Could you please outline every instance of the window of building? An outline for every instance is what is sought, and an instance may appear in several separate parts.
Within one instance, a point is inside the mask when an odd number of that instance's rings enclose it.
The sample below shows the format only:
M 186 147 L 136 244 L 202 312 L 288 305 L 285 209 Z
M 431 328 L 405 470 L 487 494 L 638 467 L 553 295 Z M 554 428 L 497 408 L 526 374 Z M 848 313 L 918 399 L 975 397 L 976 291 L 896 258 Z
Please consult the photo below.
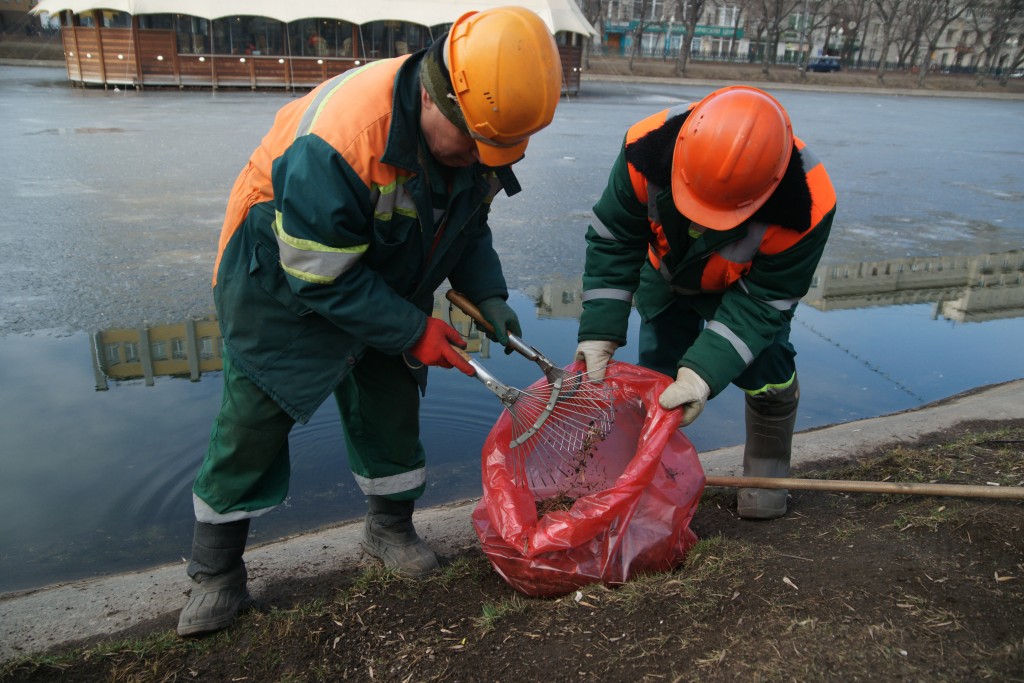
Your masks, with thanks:
M 277 20 L 256 16 L 237 16 L 213 20 L 213 41 L 214 53 L 219 54 L 246 55 L 284 55 L 284 24 Z
M 188 15 L 174 14 L 173 27 L 176 32 L 178 51 L 182 54 L 210 54 L 210 22 L 205 19 Z
M 107 344 L 105 347 L 105 351 L 106 363 L 108 367 L 114 366 L 120 364 L 121 361 L 120 344 L 114 343 L 116 344 Z
M 137 363 L 140 361 L 139 354 L 139 345 L 135 342 L 125 342 L 124 345 L 125 357 L 125 361 L 129 363 Z
M 432 42 L 429 30 L 423 26 L 406 22 L 389 20 L 370 22 L 361 26 L 360 31 L 365 57 L 371 59 L 384 58 L 412 53 L 427 46 Z
M 172 358 L 176 360 L 183 360 L 187 358 L 185 339 L 181 338 L 174 338 L 171 340 L 172 352 Z
M 102 21 L 103 28 L 131 28 L 131 15 L 125 12 L 109 11 L 101 11 Z
M 330 19 L 305 19 L 289 23 L 287 28 L 291 54 L 298 56 L 331 57 L 359 57 L 358 32 L 357 26 L 349 22 Z
M 214 355 L 214 348 L 213 339 L 210 337 L 201 337 L 198 341 L 200 357 L 205 360 L 213 359 Z
M 166 341 L 162 341 L 153 342 L 150 348 L 152 359 L 155 361 L 164 361 L 168 359 L 167 348 Z
M 739 16 L 739 8 L 735 5 L 724 5 L 717 8 L 717 14 L 715 18 L 715 24 L 722 26 L 736 26 Z

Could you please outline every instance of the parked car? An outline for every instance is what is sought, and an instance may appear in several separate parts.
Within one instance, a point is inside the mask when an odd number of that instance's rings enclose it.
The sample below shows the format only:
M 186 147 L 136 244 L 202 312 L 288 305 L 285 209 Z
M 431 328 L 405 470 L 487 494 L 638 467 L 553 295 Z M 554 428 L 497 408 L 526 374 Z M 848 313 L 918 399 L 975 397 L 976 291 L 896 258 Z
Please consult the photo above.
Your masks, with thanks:
M 836 72 L 842 69 L 840 61 L 838 57 L 827 56 L 811 59 L 807 67 L 808 71 L 819 72 Z

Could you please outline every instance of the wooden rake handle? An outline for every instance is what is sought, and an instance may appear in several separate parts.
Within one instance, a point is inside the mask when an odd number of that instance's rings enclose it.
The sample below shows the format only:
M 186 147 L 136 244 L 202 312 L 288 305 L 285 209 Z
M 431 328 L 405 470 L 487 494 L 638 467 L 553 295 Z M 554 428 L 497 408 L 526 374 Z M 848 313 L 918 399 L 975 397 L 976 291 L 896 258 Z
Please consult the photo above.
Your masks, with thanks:
M 985 498 L 1020 500 L 1024 500 L 1024 487 L 944 484 L 857 481 L 787 478 L 747 477 L 723 475 L 721 476 L 706 476 L 706 486 L 807 490 L 866 493 Z
M 446 292 L 446 297 L 449 301 L 472 319 L 476 325 L 492 335 L 496 334 L 494 326 L 487 320 L 477 306 L 461 293 L 453 289 Z M 553 382 L 553 375 L 549 374 L 554 365 L 536 349 L 529 345 L 516 335 L 510 332 L 506 334 L 509 342 L 506 346 L 528 359 L 539 364 Z
M 464 295 L 454 290 L 448 290 L 446 293 L 447 300 L 456 306 L 472 319 L 477 325 L 485 329 L 487 332 L 494 333 L 494 328 L 492 324 L 486 320 L 479 308 L 474 304 Z

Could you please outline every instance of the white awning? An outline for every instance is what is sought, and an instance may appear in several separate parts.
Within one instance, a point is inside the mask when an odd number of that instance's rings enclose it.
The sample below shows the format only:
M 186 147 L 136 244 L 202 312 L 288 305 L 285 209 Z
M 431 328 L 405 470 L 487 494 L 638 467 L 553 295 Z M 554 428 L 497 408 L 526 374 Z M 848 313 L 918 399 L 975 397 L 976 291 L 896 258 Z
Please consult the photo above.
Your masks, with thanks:
M 542 18 L 553 33 L 563 31 L 597 37 L 597 33 L 585 17 L 574 0 L 422 0 L 366 0 L 362 2 L 339 2 L 335 0 L 292 0 L 288 3 L 277 0 L 41 0 L 31 11 L 36 14 L 43 13 L 55 14 L 69 10 L 77 14 L 94 10 L 114 10 L 135 15 L 152 14 L 183 14 L 209 19 L 216 19 L 233 16 L 262 16 L 288 23 L 299 19 L 318 18 L 341 20 L 361 24 L 382 20 L 398 20 L 428 26 L 452 23 L 465 12 L 512 4 L 532 10 Z

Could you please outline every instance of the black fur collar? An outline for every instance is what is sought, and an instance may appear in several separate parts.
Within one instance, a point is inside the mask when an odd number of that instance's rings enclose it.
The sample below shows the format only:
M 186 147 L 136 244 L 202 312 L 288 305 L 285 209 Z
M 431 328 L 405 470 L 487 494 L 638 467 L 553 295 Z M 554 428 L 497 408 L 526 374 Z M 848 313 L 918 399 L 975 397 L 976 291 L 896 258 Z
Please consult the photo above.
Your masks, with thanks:
M 807 183 L 801 155 L 795 146 L 790 161 L 780 185 L 768 200 L 753 216 L 753 220 L 779 225 L 801 232 L 808 230 L 811 226 L 811 194 Z M 626 147 L 625 158 L 650 182 L 662 188 L 670 187 L 672 158 L 676 138 L 689 112 L 668 119 L 662 126 L 649 132 Z

